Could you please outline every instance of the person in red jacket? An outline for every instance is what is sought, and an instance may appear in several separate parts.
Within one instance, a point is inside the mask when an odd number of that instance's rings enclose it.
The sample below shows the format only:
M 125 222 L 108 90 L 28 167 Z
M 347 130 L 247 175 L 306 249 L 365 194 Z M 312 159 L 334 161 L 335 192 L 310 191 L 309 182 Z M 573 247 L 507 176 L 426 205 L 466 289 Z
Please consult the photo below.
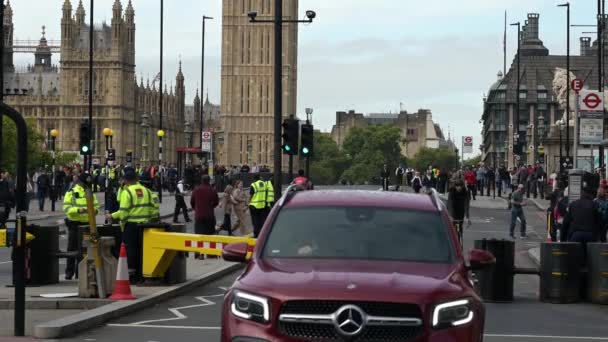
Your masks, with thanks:
M 298 172 L 298 177 L 295 178 L 292 183 L 293 185 L 297 185 L 301 190 L 313 190 L 313 185 L 311 181 L 306 177 L 305 178 L 305 174 L 304 170 L 300 169 Z
M 192 193 L 191 200 L 191 206 L 194 210 L 195 214 L 195 224 L 194 226 L 195 234 L 210 235 L 214 235 L 216 232 L 216 220 L 214 210 L 219 205 L 219 198 L 217 193 L 210 185 L 210 177 L 207 175 L 203 175 L 201 179 L 202 184 L 196 187 Z M 197 258 L 203 258 L 196 255 L 194 256 Z
M 465 173 L 464 176 L 467 188 L 471 193 L 472 199 L 476 201 L 476 195 L 477 189 L 476 184 L 477 186 L 476 176 L 475 172 L 469 167 Z

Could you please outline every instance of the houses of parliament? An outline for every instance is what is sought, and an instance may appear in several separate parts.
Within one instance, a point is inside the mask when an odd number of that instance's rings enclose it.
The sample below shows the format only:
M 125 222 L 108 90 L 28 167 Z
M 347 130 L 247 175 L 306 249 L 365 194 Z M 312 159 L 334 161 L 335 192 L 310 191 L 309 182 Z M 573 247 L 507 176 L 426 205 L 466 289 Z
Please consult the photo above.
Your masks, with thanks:
M 111 24 L 102 23 L 93 27 L 94 48 L 93 92 L 89 95 L 89 32 L 91 28 L 85 21 L 85 10 L 81 0 L 74 11 L 70 0 L 65 0 L 62 7 L 61 32 L 61 42 L 47 41 L 43 27 L 42 36 L 38 42 L 22 45 L 15 41 L 13 20 L 27 20 L 27 14 L 14 13 L 8 0 L 5 6 L 4 19 L 5 44 L 4 59 L 4 80 L 5 102 L 20 112 L 41 133 L 46 135 L 52 129 L 60 130 L 55 146 L 62 151 L 78 151 L 80 123 L 88 118 L 89 96 L 93 96 L 93 138 L 94 158 L 101 158 L 105 152 L 105 138 L 102 133 L 104 127 L 114 130 L 113 142 L 118 162 L 124 162 L 126 151 L 132 151 L 136 161 L 158 160 L 158 141 L 156 133 L 160 126 L 159 105 L 159 95 L 163 90 L 163 129 L 165 133 L 163 144 L 164 153 L 163 160 L 176 161 L 176 147 L 186 146 L 185 119 L 185 89 L 181 63 L 175 79 L 175 87 L 162 90 L 162 86 L 148 80 L 145 84 L 143 79 L 137 80 L 135 72 L 135 39 L 136 35 L 135 12 L 130 0 L 124 12 L 120 0 L 114 0 Z M 33 64 L 15 67 L 13 53 L 30 52 L 34 55 Z M 59 67 L 55 66 L 53 56 L 60 51 Z M 195 114 L 191 125 L 198 127 Z M 197 95 L 195 105 L 200 106 L 201 102 Z M 193 111 L 198 114 L 198 107 Z

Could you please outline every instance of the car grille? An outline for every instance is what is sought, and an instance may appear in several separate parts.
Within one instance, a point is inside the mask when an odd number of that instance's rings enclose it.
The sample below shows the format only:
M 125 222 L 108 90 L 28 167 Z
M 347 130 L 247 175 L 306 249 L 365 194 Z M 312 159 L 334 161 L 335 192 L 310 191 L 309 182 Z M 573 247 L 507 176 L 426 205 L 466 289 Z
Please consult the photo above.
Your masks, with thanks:
M 376 316 L 406 318 L 417 318 L 422 319 L 422 315 L 418 306 L 414 304 L 407 304 L 372 302 L 360 302 L 308 300 L 304 301 L 288 301 L 282 306 L 280 314 L 309 315 L 331 315 L 345 305 L 351 304 L 360 307 L 367 315 Z M 283 335 L 308 341 L 340 341 L 345 340 L 337 331 L 333 324 L 325 324 L 302 322 L 284 322 L 280 321 L 278 326 Z M 354 338 L 349 339 L 350 341 L 365 342 L 403 342 L 411 340 L 422 334 L 423 326 L 366 326 L 362 332 Z

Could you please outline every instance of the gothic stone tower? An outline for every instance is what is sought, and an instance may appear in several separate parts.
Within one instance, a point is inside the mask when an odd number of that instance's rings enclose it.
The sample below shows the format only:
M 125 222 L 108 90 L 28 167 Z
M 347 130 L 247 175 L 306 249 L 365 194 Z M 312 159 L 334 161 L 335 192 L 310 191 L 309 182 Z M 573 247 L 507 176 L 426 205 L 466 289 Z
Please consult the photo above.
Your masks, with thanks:
M 247 1 L 241 0 L 223 0 L 222 48 L 221 125 L 224 131 L 224 143 L 219 148 L 219 162 L 226 165 L 247 164 L 261 164 L 272 165 L 273 155 L 273 127 L 274 105 L 273 95 L 274 41 L 274 24 L 250 23 L 246 13 L 257 10 L 259 19 L 274 19 L 274 1 L 270 0 Z M 283 24 L 283 113 L 285 117 L 296 115 L 297 47 L 298 36 L 297 25 Z M 297 20 L 298 0 L 283 0 L 283 12 L 286 19 Z

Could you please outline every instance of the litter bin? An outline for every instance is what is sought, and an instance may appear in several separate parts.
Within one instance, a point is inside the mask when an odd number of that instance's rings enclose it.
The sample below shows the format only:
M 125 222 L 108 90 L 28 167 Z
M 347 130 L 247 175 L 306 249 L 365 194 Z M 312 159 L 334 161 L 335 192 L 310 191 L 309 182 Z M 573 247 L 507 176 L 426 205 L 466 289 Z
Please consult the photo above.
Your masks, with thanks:
M 185 252 L 177 252 L 171 264 L 165 273 L 164 282 L 171 285 L 174 284 L 182 283 L 187 281 L 187 260 Z M 166 229 L 167 232 L 182 233 L 186 233 L 186 228 L 184 224 L 173 224 L 171 227 Z
M 496 257 L 496 264 L 475 272 L 478 280 L 478 289 L 481 296 L 487 302 L 513 302 L 514 258 L 515 245 L 513 241 L 491 239 L 493 240 L 476 240 L 474 244 L 475 248 L 489 251 Z
M 28 285 L 40 286 L 41 285 L 55 284 L 59 283 L 59 259 L 55 256 L 59 249 L 59 226 L 45 226 L 29 225 L 27 230 L 36 237 L 28 245 L 30 260 L 30 275 Z
M 604 243 L 587 243 L 587 267 L 588 271 L 587 278 L 587 297 L 590 302 L 598 304 L 608 304 L 608 244 Z
M 571 242 L 551 243 L 541 243 L 540 292 L 540 299 L 542 302 L 555 303 L 572 303 L 580 301 L 581 279 L 581 272 L 584 262 L 583 258 L 582 245 L 578 243 Z

